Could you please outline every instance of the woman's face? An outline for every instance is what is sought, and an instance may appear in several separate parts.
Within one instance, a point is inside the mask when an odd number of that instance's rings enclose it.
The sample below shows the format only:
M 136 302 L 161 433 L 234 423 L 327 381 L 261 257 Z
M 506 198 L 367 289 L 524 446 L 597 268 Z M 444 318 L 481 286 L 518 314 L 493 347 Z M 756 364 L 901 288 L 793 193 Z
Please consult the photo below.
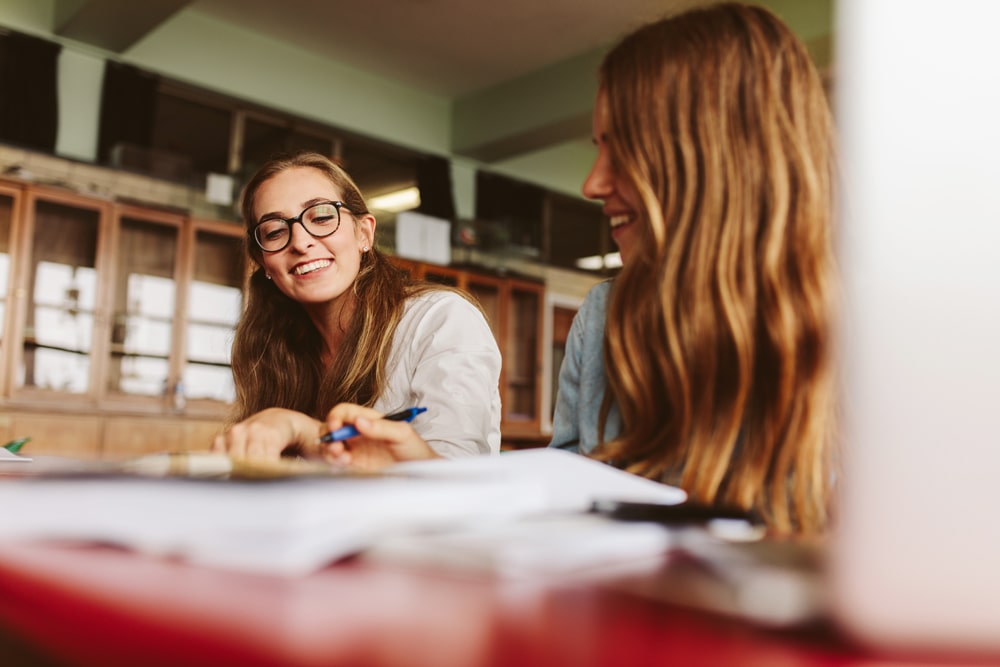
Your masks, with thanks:
M 291 224 L 289 243 L 283 250 L 262 253 L 262 267 L 278 289 L 292 299 L 306 306 L 325 304 L 339 300 L 352 286 L 359 272 L 362 253 L 372 246 L 376 219 L 370 215 L 357 216 L 342 207 L 340 225 L 336 232 L 323 238 L 314 238 L 300 223 Z M 273 218 L 287 219 L 297 217 L 308 207 L 319 202 L 341 201 L 341 193 L 324 173 L 312 167 L 292 167 L 263 182 L 254 197 L 254 224 Z
M 587 198 L 602 201 L 604 214 L 608 217 L 612 228 L 612 236 L 619 249 L 623 262 L 627 262 L 637 246 L 639 234 L 639 199 L 631 184 L 625 181 L 616 171 L 608 143 L 608 112 L 605 94 L 602 89 L 598 94 L 593 112 L 592 129 L 593 139 L 598 151 L 597 157 L 588 175 L 583 184 L 582 191 Z

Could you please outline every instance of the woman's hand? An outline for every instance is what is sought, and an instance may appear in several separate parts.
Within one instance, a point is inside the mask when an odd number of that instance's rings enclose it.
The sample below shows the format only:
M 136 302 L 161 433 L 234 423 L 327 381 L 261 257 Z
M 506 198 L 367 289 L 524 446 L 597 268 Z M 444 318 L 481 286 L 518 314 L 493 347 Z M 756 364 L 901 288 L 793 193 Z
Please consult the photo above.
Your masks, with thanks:
M 360 435 L 345 440 L 332 443 L 321 443 L 321 453 L 327 461 L 363 470 L 377 470 L 401 461 L 434 458 L 440 457 L 414 430 L 409 423 L 382 419 L 382 414 L 373 409 L 349 403 L 340 403 L 327 414 L 326 429 L 333 431 L 347 424 L 352 424 Z
M 300 412 L 278 408 L 270 408 L 259 412 L 232 426 L 223 434 L 216 436 L 212 444 L 212 451 L 226 453 L 235 458 L 250 458 L 276 460 L 280 458 L 285 450 L 292 448 L 304 456 L 316 456 L 318 452 L 317 442 L 320 434 L 325 433 L 323 423 Z

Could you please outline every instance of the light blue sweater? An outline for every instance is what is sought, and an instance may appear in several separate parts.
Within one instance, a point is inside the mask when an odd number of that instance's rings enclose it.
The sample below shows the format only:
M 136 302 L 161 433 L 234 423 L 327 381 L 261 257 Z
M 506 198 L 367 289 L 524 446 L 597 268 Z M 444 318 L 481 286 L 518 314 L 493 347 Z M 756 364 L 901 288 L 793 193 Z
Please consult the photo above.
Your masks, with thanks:
M 607 383 L 603 360 L 603 342 L 608 298 L 611 288 L 611 280 L 596 285 L 591 289 L 573 320 L 566 344 L 565 356 L 560 370 L 552 439 L 549 446 L 581 453 L 589 453 L 597 446 L 599 413 Z M 612 404 L 607 420 L 604 440 L 610 440 L 621 432 L 621 420 L 617 406 Z

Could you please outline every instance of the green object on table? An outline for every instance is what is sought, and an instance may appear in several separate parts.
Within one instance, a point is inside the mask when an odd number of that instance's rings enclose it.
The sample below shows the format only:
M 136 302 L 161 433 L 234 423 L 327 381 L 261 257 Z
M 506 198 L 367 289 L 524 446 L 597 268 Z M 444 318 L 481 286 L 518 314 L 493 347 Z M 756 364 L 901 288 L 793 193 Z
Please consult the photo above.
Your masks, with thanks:
M 29 437 L 24 437 L 9 442 L 2 447 L 12 453 L 17 453 L 25 444 L 32 439 Z

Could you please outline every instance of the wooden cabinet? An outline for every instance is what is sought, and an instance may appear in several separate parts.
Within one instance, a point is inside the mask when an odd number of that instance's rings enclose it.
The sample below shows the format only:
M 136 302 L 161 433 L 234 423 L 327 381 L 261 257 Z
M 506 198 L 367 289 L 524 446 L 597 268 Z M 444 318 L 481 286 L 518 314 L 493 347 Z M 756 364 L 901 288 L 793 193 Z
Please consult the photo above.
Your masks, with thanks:
M 544 286 L 535 282 L 513 279 L 508 279 L 505 286 L 502 322 L 504 333 L 501 339 L 501 349 L 504 356 L 501 382 L 504 389 L 504 433 L 506 437 L 530 438 L 540 434 L 542 409 L 541 402 L 543 338 L 542 333 L 544 298 Z
M 229 344 L 242 304 L 243 265 L 242 230 L 239 224 L 193 219 L 185 214 L 93 198 L 52 187 L 0 181 L 0 316 L 3 322 L 0 410 L 7 416 L 6 428 L 17 430 L 12 437 L 32 436 L 26 451 L 108 457 L 143 450 L 207 447 L 210 441 L 204 434 L 220 428 L 234 394 L 229 366 Z
M 184 213 L 90 197 L 54 187 L 0 179 L 0 435 L 32 438 L 25 452 L 113 459 L 145 452 L 209 447 L 211 436 L 220 430 L 235 394 L 229 363 L 233 331 L 242 309 L 245 270 L 242 227 L 237 223 L 197 219 Z M 500 391 L 503 410 L 501 426 L 505 445 L 543 442 L 543 318 L 546 287 L 539 281 L 463 267 L 433 265 L 395 258 L 415 276 L 466 290 L 481 304 L 503 357 Z
M 497 275 L 473 269 L 441 266 L 400 258 L 392 258 L 396 264 L 408 270 L 415 277 L 463 289 L 478 300 L 496 337 L 503 359 L 500 384 L 502 411 L 501 431 L 506 446 L 526 441 L 536 445 L 546 439 L 541 432 L 542 413 L 543 335 L 544 283 L 521 278 Z

